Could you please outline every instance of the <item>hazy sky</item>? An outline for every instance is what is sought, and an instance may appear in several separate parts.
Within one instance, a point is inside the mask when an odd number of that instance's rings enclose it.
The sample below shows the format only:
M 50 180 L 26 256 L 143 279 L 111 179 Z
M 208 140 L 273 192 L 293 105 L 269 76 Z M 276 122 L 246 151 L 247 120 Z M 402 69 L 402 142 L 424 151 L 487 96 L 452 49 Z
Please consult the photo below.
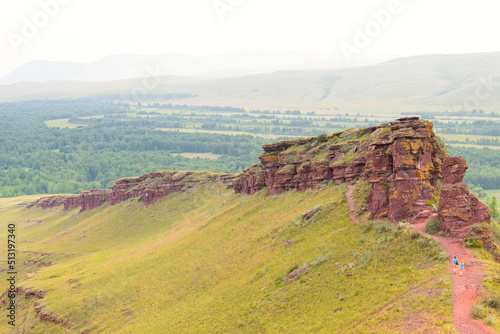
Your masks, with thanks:
M 401 56 L 434 53 L 458 53 L 500 51 L 500 19 L 500 1 L 496 0 L 370 0 L 343 1 L 337 0 L 103 0 L 27 0 L 20 1 L 0 0 L 0 78 L 23 63 L 34 60 L 49 60 L 90 62 L 112 54 L 139 54 L 182 53 L 194 55 L 205 55 L 234 51 L 260 49 L 296 49 L 329 50 L 347 53 L 346 61 L 377 54 Z

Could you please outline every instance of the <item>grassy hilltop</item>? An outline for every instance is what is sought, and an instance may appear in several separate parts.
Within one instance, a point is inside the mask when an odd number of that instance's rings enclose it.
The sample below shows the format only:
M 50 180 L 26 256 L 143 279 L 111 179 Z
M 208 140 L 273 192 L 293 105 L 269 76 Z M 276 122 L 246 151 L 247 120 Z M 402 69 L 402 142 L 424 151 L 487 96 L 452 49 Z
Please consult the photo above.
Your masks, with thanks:
M 60 209 L 26 209 L 18 204 L 28 198 L 0 199 L 0 213 L 4 225 L 15 222 L 18 253 L 18 285 L 25 289 L 41 291 L 45 297 L 24 299 L 24 295 L 18 295 L 17 326 L 12 331 L 5 321 L 0 322 L 0 331 L 19 333 L 158 333 L 333 333 L 422 333 L 431 328 L 440 333 L 453 333 L 451 280 L 444 254 L 435 241 L 416 234 L 411 226 L 379 221 L 357 225 L 348 216 L 349 209 L 345 197 L 346 186 L 325 184 L 318 191 L 288 192 L 278 196 L 267 196 L 265 189 L 252 196 L 236 195 L 233 191 L 214 182 L 193 188 L 184 193 L 175 193 L 146 208 L 134 200 L 81 213 L 76 210 L 64 212 Z M 59 322 L 41 321 L 35 317 L 34 304 Z M 322 210 L 307 221 L 302 218 L 303 213 L 319 206 Z M 305 269 L 295 278 L 283 281 L 291 271 Z M 0 242 L 6 244 L 4 232 Z M 2 304 L 0 313 L 7 312 Z

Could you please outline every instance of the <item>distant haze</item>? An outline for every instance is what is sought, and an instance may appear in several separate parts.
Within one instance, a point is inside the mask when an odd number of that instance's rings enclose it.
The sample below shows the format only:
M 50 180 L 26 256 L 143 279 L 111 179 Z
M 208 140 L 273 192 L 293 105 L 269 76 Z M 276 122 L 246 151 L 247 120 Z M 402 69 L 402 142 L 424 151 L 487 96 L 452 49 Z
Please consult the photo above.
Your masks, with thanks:
M 203 104 L 265 109 L 291 109 L 314 110 L 318 108 L 359 112 L 445 110 L 453 111 L 484 108 L 488 111 L 500 111 L 500 52 L 456 55 L 432 55 L 401 58 L 370 66 L 339 69 L 319 69 L 288 71 L 242 76 L 210 78 L 147 74 L 139 78 L 106 82 L 56 81 L 42 83 L 28 82 L 0 86 L 0 101 L 15 101 L 35 99 L 90 98 L 100 100 L 135 103 L 140 102 L 155 102 L 199 105 Z
M 22 65 L 0 80 L 0 84 L 9 84 L 26 81 L 42 82 L 56 80 L 87 81 L 108 81 L 164 75 L 207 77 L 208 78 L 227 77 L 256 74 L 284 70 L 299 70 L 347 67 L 341 55 L 326 51 L 303 51 L 295 50 L 269 51 L 261 50 L 259 51 L 243 51 L 211 56 L 193 56 L 178 54 L 164 54 L 152 56 L 138 55 L 117 55 L 107 57 L 95 62 L 86 64 L 80 63 L 45 61 L 35 61 Z M 376 63 L 391 58 L 382 56 L 374 57 L 364 60 L 360 63 L 368 65 Z
M 219 55 L 248 50 L 323 50 L 344 56 L 324 63 L 328 67 L 346 67 L 374 63 L 382 58 L 429 54 L 451 54 L 500 51 L 500 39 L 496 37 L 500 27 L 498 17 L 500 3 L 496 0 L 437 0 L 363 0 L 355 1 L 325 0 L 302 1 L 298 0 L 192 0 L 188 1 L 170 0 L 127 0 L 85 1 L 63 0 L 0 1 L 0 77 L 5 77 L 21 65 L 35 61 L 47 61 L 103 64 L 111 68 L 112 62 L 93 63 L 110 55 L 169 55 L 176 54 L 197 56 Z M 227 66 L 227 73 L 216 73 L 221 66 L 194 66 L 189 74 L 186 69 L 190 62 L 181 61 L 177 75 L 201 75 L 206 68 L 208 75 L 247 74 L 256 71 L 279 69 L 276 65 L 251 59 L 250 66 Z M 51 64 L 46 70 L 52 74 L 87 80 L 95 77 L 91 69 L 83 69 L 71 63 L 55 68 Z M 283 62 L 283 69 L 300 65 L 294 57 L 288 58 L 282 55 L 278 59 Z M 129 76 L 117 66 L 100 79 Z M 304 68 L 319 68 L 322 61 L 317 64 L 304 63 Z M 30 71 L 30 64 L 24 71 Z

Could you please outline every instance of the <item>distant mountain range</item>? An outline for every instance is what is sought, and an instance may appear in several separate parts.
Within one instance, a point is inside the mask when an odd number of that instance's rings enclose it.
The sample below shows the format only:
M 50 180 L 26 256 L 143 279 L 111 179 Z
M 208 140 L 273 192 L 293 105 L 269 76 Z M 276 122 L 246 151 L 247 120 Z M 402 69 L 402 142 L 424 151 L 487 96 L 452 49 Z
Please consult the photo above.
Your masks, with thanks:
M 121 62 L 112 57 L 99 61 L 84 71 L 68 63 L 66 71 L 61 63 L 51 70 L 53 76 L 59 75 L 64 78 L 48 82 L 25 82 L 0 86 L 0 101 L 14 101 L 34 99 L 91 98 L 129 102 L 161 102 L 224 105 L 252 108 L 296 108 L 301 109 L 336 108 L 358 111 L 397 111 L 452 110 L 479 108 L 496 111 L 500 110 L 500 52 L 451 55 L 430 55 L 401 58 L 374 65 L 335 69 L 320 69 L 292 70 L 237 76 L 213 77 L 161 75 L 175 70 L 201 73 L 201 69 L 207 70 L 210 66 L 201 66 L 199 60 L 193 59 L 191 64 L 183 55 L 175 63 L 173 55 L 166 56 L 171 61 L 172 71 L 165 71 L 148 57 L 129 56 L 136 61 L 137 67 L 130 66 L 132 60 Z M 103 82 L 74 81 L 79 75 L 85 78 L 110 77 L 132 73 L 132 68 L 141 68 L 148 58 L 150 69 L 134 79 L 119 80 Z M 4 80 L 11 80 L 21 77 L 22 66 Z M 26 64 L 24 71 L 35 64 Z
M 88 64 L 68 62 L 46 61 L 35 61 L 27 63 L 19 67 L 0 80 L 0 84 L 9 84 L 26 81 L 41 82 L 59 80 L 84 81 L 111 81 L 143 77 L 153 70 L 158 75 L 192 76 L 201 77 L 225 77 L 246 75 L 283 70 L 297 70 L 353 66 L 344 59 L 341 54 L 330 51 L 303 51 L 299 50 L 279 51 L 256 50 L 254 51 L 242 51 L 210 56 L 193 56 L 173 53 L 156 55 L 113 55 Z M 372 64 L 393 58 L 388 56 L 378 56 L 365 58 L 355 65 Z

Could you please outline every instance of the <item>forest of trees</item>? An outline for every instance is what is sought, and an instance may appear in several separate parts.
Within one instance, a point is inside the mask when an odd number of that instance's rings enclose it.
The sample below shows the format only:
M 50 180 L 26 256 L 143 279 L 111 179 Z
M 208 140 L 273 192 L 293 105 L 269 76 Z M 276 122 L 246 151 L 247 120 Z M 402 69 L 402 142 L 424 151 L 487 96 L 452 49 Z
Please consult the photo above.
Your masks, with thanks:
M 470 184 L 480 185 L 484 189 L 500 189 L 500 150 L 496 150 L 487 148 L 477 149 L 479 148 L 461 147 L 453 147 L 449 146 L 447 150 L 450 156 L 461 156 L 465 158 L 469 167 L 465 175 L 464 182 Z
M 0 197 L 53 193 L 74 193 L 91 188 L 109 188 L 117 179 L 160 170 L 208 170 L 224 172 L 239 172 L 257 162 L 264 143 L 286 139 L 282 137 L 270 139 L 238 133 L 272 134 L 280 136 L 310 136 L 337 131 L 348 127 L 378 125 L 372 120 L 339 115 L 326 117 L 310 112 L 303 116 L 298 110 L 275 111 L 263 110 L 246 111 L 242 108 L 177 105 L 152 105 L 148 108 L 131 110 L 130 106 L 84 100 L 74 101 L 35 101 L 15 103 L 0 103 Z M 469 166 L 465 181 L 469 184 L 478 185 L 485 189 L 500 189 L 500 150 L 457 147 L 449 146 L 449 155 L 465 156 Z M 499 132 L 495 121 L 476 121 L 469 123 L 435 121 L 435 127 L 442 133 L 477 133 L 495 135 Z M 221 156 L 214 160 L 197 158 L 189 159 L 172 153 L 211 153 Z M 45 122 L 63 119 L 71 124 L 72 128 L 48 127 Z M 485 144 L 498 145 L 498 138 L 485 140 Z M 197 129 L 206 131 L 202 133 L 182 132 Z M 221 130 L 226 133 L 207 133 Z
M 197 134 L 159 131 L 147 125 L 143 126 L 127 122 L 99 122 L 95 125 L 73 129 L 48 128 L 43 120 L 107 114 L 122 113 L 122 108 L 107 104 L 85 103 L 65 103 L 30 102 L 15 104 L 0 104 L 0 116 L 3 121 L 0 131 L 0 196 L 7 197 L 27 194 L 64 193 L 76 193 L 84 189 L 101 188 L 109 188 L 118 178 L 141 175 L 148 172 L 160 170 L 207 170 L 231 172 L 238 172 L 258 161 L 258 156 L 261 152 L 261 146 L 269 140 L 246 135 Z M 176 152 L 212 153 L 221 155 L 220 159 L 190 159 L 170 154 Z

